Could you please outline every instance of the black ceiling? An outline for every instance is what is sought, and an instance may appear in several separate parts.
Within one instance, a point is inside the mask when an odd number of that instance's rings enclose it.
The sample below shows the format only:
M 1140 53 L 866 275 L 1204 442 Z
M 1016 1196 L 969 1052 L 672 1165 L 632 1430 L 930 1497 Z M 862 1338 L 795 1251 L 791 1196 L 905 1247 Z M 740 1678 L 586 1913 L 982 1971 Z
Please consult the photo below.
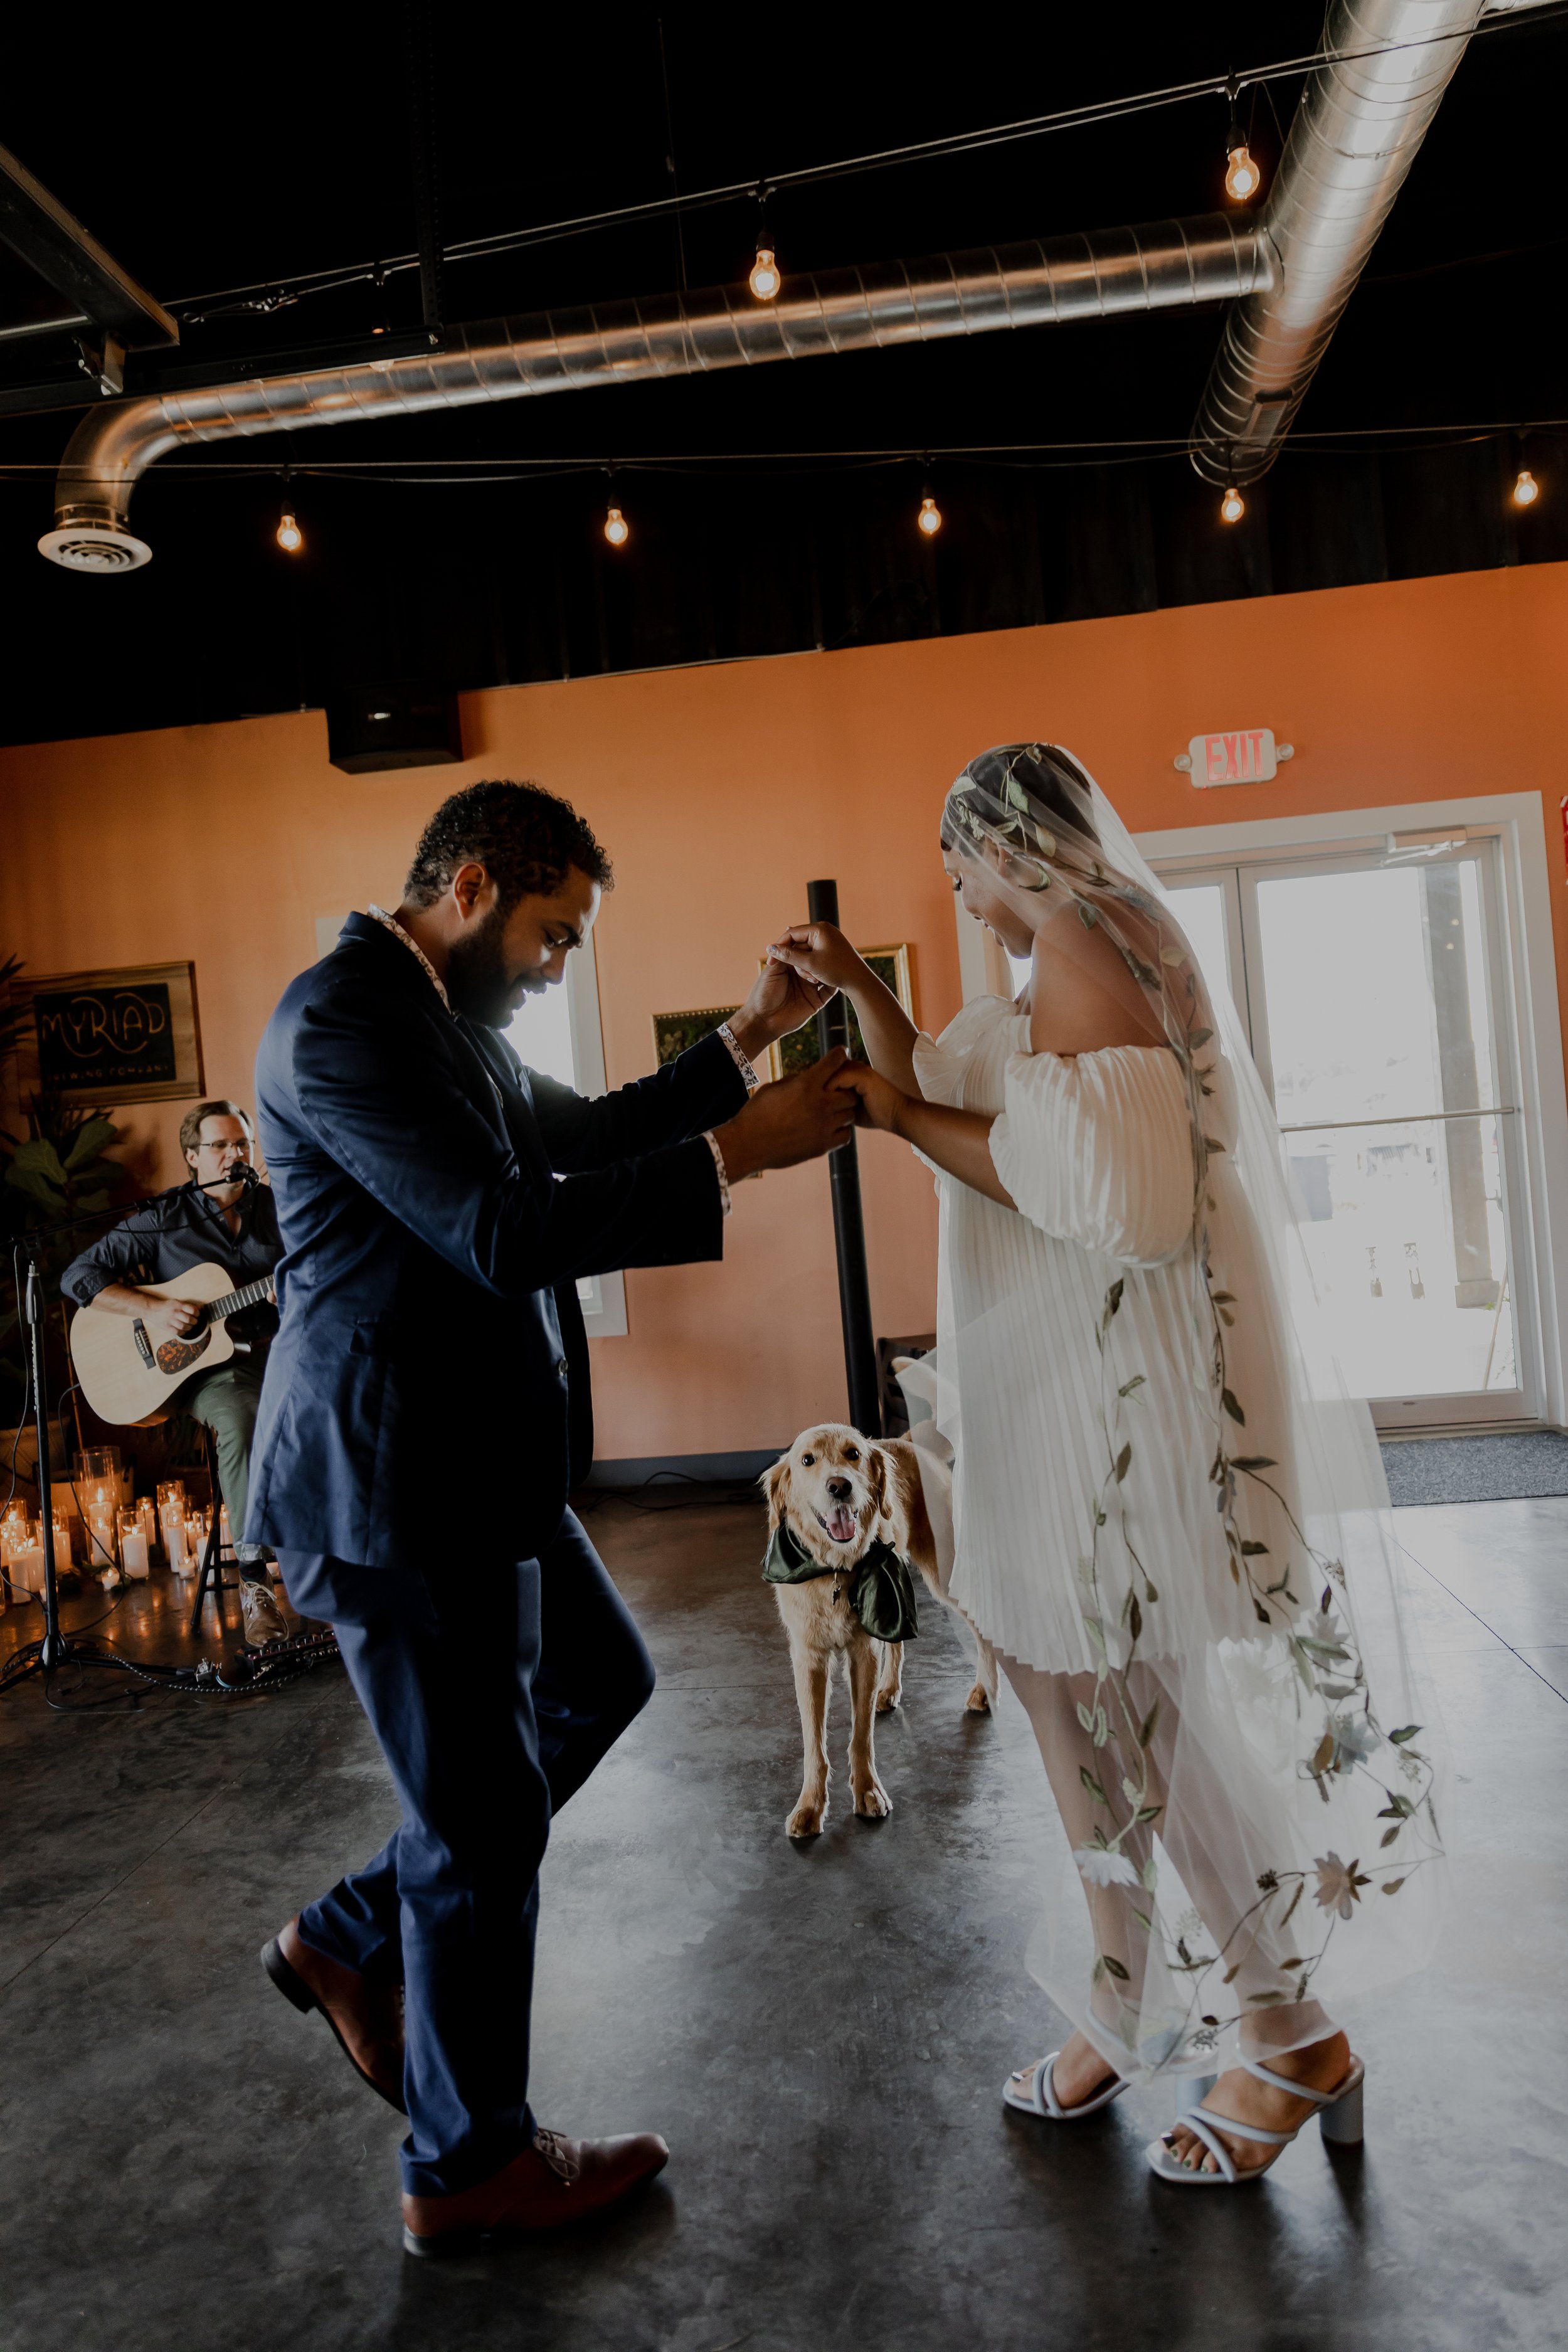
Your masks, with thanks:
M 127 577 L 75 577 L 37 556 L 73 409 L 1 417 L 0 567 L 11 616 L 0 740 L 29 740 L 290 708 L 366 680 L 411 677 L 463 687 L 1022 624 L 1568 555 L 1568 491 L 1554 436 L 1436 432 L 1568 415 L 1557 314 L 1565 230 L 1556 184 L 1568 17 L 1549 7 L 1473 41 L 1278 467 L 1230 530 L 1181 454 L 1119 453 L 1108 444 L 1181 439 L 1214 355 L 1220 315 L 1169 313 L 234 443 L 163 461 L 138 488 L 132 516 L 155 561 Z M 4 142 L 162 303 L 410 251 L 416 232 L 404 22 L 393 8 L 277 18 L 240 44 L 172 26 L 142 63 L 121 45 L 62 74 L 55 38 L 14 32 Z M 1178 12 L 971 10 L 953 18 L 813 6 L 739 16 L 669 5 L 662 31 L 679 187 L 689 192 L 1308 53 L 1321 31 L 1316 6 L 1277 4 Z M 668 194 L 659 16 L 647 9 L 501 13 L 458 0 L 426 15 L 443 245 Z M 1213 209 L 1222 205 L 1224 103 L 1212 97 L 1121 121 L 782 192 L 767 208 L 784 268 L 815 268 Z M 447 265 L 443 309 L 452 321 L 741 278 L 751 261 L 755 208 L 742 202 Z M 419 278 L 416 272 L 184 327 L 179 364 L 265 368 L 271 354 L 418 329 Z M 0 384 L 49 377 L 89 394 L 68 339 L 0 349 Z M 1243 96 L 1267 166 L 1300 83 Z M 947 520 L 932 546 L 912 530 L 927 449 L 1011 452 L 937 458 L 931 481 Z M 0 270 L 0 322 L 38 311 L 39 289 L 11 263 Z M 292 559 L 274 543 L 285 461 L 307 546 Z M 600 535 L 609 462 L 634 534 L 617 553 Z M 1519 515 L 1505 492 L 1524 461 L 1543 485 L 1536 508 Z M 503 479 L 447 481 L 440 460 L 505 462 Z

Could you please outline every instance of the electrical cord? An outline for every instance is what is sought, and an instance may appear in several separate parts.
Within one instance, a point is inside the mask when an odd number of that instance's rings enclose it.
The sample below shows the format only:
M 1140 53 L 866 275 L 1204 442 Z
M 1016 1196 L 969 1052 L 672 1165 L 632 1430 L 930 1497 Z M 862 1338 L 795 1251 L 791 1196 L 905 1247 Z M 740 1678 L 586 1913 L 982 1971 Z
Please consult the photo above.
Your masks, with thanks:
M 583 1490 L 572 1506 L 579 1517 L 592 1516 L 612 1501 L 649 1516 L 688 1507 L 695 1499 L 678 1493 L 662 1501 L 637 1499 L 666 1480 L 703 1489 L 701 1501 L 710 1506 L 727 1507 L 756 1507 L 761 1500 L 754 1480 L 705 1480 L 692 1474 L 660 1469 L 631 1487 L 611 1486 Z
M 833 467 L 850 468 L 931 463 L 1065 470 L 1186 457 L 1191 436 L 1147 435 L 1122 438 L 819 450 L 648 453 L 628 457 L 531 455 L 524 458 L 321 459 L 304 465 L 290 460 L 289 476 L 371 486 L 456 488 L 517 485 L 605 471 L 699 475 L 710 468 L 751 468 L 766 475 Z M 1411 454 L 1507 436 L 1558 434 L 1568 428 L 1568 416 L 1341 426 L 1294 432 L 1281 457 L 1363 453 L 1357 445 L 1402 443 L 1392 454 Z M 190 459 L 160 469 L 158 482 L 278 478 L 283 469 L 277 462 Z M 58 474 L 58 460 L 0 462 L 0 481 Z

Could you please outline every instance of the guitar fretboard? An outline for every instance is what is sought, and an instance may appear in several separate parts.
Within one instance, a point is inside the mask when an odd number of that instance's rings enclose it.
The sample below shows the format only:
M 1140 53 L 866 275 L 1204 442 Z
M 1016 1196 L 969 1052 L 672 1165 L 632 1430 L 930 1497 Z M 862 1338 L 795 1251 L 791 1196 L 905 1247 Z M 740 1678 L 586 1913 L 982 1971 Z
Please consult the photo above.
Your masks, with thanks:
M 259 1279 L 208 1304 L 205 1312 L 209 1322 L 219 1322 L 250 1306 L 270 1300 L 274 1292 L 271 1276 Z

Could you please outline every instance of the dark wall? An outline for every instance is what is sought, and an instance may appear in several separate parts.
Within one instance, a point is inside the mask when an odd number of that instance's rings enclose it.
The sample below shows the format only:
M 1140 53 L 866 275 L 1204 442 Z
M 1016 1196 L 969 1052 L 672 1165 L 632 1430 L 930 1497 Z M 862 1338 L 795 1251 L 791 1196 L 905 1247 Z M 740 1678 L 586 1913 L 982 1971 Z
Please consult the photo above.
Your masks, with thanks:
M 103 579 L 66 574 L 36 556 L 30 529 L 0 539 L 9 670 L 0 735 L 16 742 L 215 719 L 325 701 L 336 688 L 403 677 L 466 688 L 954 634 L 1568 557 L 1568 490 L 1552 447 L 1529 449 L 1543 496 L 1523 513 L 1510 505 L 1515 452 L 1489 441 L 1380 457 L 1289 451 L 1232 527 L 1182 458 L 1062 470 L 951 463 L 929 478 L 945 520 L 934 542 L 912 527 L 925 478 L 914 466 L 795 473 L 634 473 L 616 478 L 633 537 L 617 551 L 602 539 L 606 485 L 600 476 L 431 487 L 307 478 L 292 487 L 307 547 L 292 559 L 275 547 L 279 486 L 268 478 L 192 483 L 153 475 L 138 494 L 134 520 L 155 547 L 154 562 L 136 574 Z

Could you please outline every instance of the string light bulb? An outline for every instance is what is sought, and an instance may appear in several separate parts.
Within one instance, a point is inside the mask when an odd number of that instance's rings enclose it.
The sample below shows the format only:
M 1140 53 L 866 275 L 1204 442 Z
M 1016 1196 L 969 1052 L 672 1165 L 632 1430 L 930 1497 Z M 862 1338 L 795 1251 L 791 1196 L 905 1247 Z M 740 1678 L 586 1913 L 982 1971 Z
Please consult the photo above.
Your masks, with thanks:
M 604 537 L 612 547 L 623 547 L 630 538 L 629 527 L 620 508 L 616 505 L 609 505 L 604 527 Z
M 1237 106 L 1238 86 L 1233 81 L 1226 86 L 1230 110 L 1226 142 L 1227 166 L 1225 178 L 1226 194 L 1236 203 L 1245 203 L 1257 194 L 1261 184 L 1262 173 L 1260 166 L 1250 155 L 1247 136 L 1241 126 Z
M 1245 512 L 1245 501 L 1233 482 L 1227 486 L 1221 501 L 1220 513 L 1223 520 L 1228 524 L 1233 524 L 1241 519 Z
M 782 286 L 782 272 L 777 264 L 775 248 L 765 218 L 765 203 L 771 191 L 765 183 L 759 183 L 754 193 L 758 209 L 755 261 L 747 279 L 751 293 L 758 301 L 766 302 L 775 299 Z
M 1259 166 L 1250 154 L 1245 141 L 1229 152 L 1225 184 L 1227 194 L 1237 203 L 1245 203 L 1257 193 L 1261 184 L 1262 173 Z
M 1540 493 L 1540 487 L 1529 468 L 1521 468 L 1511 493 L 1512 499 L 1516 506 L 1522 508 L 1533 504 Z
M 919 530 L 928 538 L 932 538 L 942 530 L 943 518 L 932 497 L 929 493 L 922 497 L 921 507 L 916 520 Z
M 277 545 L 285 552 L 294 554 L 301 551 L 304 544 L 304 536 L 292 508 L 290 490 L 291 470 L 286 466 L 282 470 L 283 496 L 282 509 L 276 533 Z

